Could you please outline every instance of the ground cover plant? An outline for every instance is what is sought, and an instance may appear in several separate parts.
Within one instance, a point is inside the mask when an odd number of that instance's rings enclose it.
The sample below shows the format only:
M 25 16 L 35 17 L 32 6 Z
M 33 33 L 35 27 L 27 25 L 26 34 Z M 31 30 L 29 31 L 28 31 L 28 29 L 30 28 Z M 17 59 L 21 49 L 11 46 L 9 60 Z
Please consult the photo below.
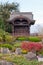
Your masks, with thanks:
M 16 64 L 17 65 L 43 65 L 43 62 L 39 62 L 36 60 L 32 61 L 34 60 L 30 61 L 29 62 L 26 58 L 21 55 L 17 55 L 5 54 L 0 54 L 1 58 L 0 57 L 1 61 L 2 59 L 8 61 L 8 62 L 12 62 Z

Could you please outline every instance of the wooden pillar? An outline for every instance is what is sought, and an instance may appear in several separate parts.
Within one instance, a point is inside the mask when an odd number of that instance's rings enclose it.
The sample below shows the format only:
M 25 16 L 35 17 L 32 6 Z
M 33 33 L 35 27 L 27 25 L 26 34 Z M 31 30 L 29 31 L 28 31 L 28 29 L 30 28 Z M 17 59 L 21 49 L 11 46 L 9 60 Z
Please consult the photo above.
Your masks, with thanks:
M 12 34 L 14 37 L 14 22 L 12 20 Z
M 28 26 L 28 35 L 30 35 L 30 26 Z

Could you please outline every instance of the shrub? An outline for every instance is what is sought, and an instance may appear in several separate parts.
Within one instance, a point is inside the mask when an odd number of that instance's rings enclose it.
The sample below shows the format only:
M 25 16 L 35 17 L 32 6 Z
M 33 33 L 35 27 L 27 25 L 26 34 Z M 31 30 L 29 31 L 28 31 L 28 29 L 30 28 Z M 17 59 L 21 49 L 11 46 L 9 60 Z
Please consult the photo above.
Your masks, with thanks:
M 16 41 L 17 40 L 22 41 L 29 41 L 36 42 L 40 42 L 42 40 L 38 37 L 34 37 L 30 36 L 32 37 L 17 37 Z
M 13 47 L 17 48 L 20 47 L 21 43 L 14 43 Z
M 28 40 L 28 37 L 17 37 L 16 41 L 17 40 L 22 41 Z
M 5 38 L 6 36 L 6 41 L 8 42 L 12 42 L 16 39 L 14 37 L 10 35 L 6 35 Z
M 15 41 L 16 38 L 12 36 L 7 32 L 3 31 L 5 30 L 0 29 L 0 41 L 4 41 L 5 43 L 5 41 L 10 42 Z
M 37 42 L 38 43 L 34 42 L 22 42 L 21 47 L 23 50 L 32 51 L 32 50 L 36 51 L 36 52 L 41 50 L 43 46 L 41 45 L 43 44 L 41 44 Z
M 3 40 L 1 36 L 0 37 L 0 42 L 4 41 Z
M 34 42 L 40 42 L 42 40 L 38 37 L 29 37 L 28 40 Z
M 4 31 L 5 30 L 0 29 L 0 35 L 2 38 L 4 34 L 7 35 L 11 35 L 9 33 Z
M 28 42 L 23 42 L 21 43 L 21 47 L 23 50 L 27 50 L 28 52 Z
M 10 51 L 12 49 L 12 45 L 10 44 L 0 44 L 0 48 L 1 47 L 9 48 Z

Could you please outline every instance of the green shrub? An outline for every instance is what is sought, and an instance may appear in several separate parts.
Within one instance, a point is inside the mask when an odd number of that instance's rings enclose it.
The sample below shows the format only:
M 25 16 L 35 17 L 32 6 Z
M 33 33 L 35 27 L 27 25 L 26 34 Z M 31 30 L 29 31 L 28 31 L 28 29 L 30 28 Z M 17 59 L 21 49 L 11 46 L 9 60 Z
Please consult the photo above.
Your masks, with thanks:
M 15 52 L 16 48 L 17 47 L 12 47 L 12 50 L 10 51 Z
M 6 41 L 10 43 L 11 42 L 15 41 L 15 38 L 14 37 L 10 35 L 6 35 L 5 38 L 6 36 Z
M 3 40 L 3 39 L 0 35 L 0 42 L 4 41 Z
M 9 33 L 4 31 L 5 30 L 0 29 L 0 36 L 3 37 L 3 35 L 11 35 Z
M 10 44 L 0 44 L 0 48 L 1 47 L 9 48 L 10 51 L 12 49 L 12 45 Z
M 14 56 L 14 58 L 13 62 L 17 64 L 15 65 L 39 65 L 39 62 L 35 60 L 33 61 L 29 61 L 25 58 L 22 56 Z
M 24 41 L 29 41 L 36 42 L 40 42 L 42 40 L 38 37 L 19 37 L 15 40 Z
M 34 42 L 40 42 L 42 40 L 40 38 L 36 37 L 29 37 L 28 40 Z
M 15 37 L 10 35 L 9 33 L 4 31 L 5 30 L 0 29 L 0 41 L 5 41 L 10 42 L 15 41 L 16 38 Z
M 21 43 L 14 43 L 14 45 L 12 45 L 16 48 L 20 47 L 21 45 Z
M 19 37 L 15 40 L 23 41 L 28 40 L 28 37 Z

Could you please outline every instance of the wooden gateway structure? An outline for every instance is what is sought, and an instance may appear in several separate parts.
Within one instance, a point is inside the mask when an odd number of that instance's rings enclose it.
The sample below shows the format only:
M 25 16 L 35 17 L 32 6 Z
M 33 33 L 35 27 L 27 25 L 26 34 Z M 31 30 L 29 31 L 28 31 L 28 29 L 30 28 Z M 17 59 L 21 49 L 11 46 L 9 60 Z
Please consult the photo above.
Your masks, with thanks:
M 15 36 L 29 36 L 30 34 L 30 26 L 34 24 L 35 22 L 35 20 L 33 20 L 33 16 L 32 12 L 12 12 L 9 19 L 8 18 L 9 24 L 13 25 L 12 26 L 12 34 Z

